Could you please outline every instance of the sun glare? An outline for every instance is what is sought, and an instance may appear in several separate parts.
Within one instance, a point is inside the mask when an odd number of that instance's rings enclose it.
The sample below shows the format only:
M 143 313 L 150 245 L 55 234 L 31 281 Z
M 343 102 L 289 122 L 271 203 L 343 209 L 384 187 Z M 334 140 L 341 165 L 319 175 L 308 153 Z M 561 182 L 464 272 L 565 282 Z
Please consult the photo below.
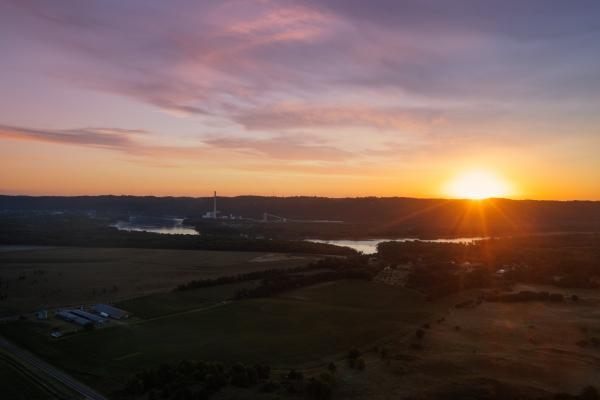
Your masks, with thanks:
M 455 198 L 474 199 L 478 200 L 495 197 L 504 197 L 509 195 L 511 191 L 509 184 L 499 177 L 489 172 L 477 170 L 465 173 L 458 176 L 448 183 L 446 187 L 446 194 Z

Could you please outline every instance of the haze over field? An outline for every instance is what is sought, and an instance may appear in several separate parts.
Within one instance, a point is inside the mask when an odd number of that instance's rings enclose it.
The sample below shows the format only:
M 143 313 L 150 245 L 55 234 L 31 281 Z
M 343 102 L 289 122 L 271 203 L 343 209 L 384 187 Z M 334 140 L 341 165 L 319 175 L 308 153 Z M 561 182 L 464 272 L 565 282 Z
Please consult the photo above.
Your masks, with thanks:
M 501 197 L 547 199 L 600 199 L 600 115 L 597 110 L 600 103 L 600 3 L 594 1 L 549 2 L 545 1 L 325 1 L 111 1 L 95 2 L 63 1 L 43 2 L 14 0 L 0 3 L 0 161 L 0 192 L 7 194 L 112 194 L 207 195 L 208 188 L 218 188 L 222 195 L 252 194 L 275 195 L 313 194 L 327 196 Z

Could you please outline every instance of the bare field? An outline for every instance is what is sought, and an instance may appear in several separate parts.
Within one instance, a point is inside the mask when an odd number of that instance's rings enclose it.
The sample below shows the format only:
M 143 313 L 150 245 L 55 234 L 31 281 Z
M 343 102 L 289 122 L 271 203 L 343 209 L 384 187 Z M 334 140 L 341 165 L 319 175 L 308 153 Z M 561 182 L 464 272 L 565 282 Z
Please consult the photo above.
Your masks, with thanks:
M 518 303 L 482 303 L 476 307 L 456 309 L 452 306 L 470 295 L 465 293 L 444 301 L 447 310 L 431 321 L 423 339 L 416 339 L 414 334 L 391 341 L 384 345 L 390 353 L 390 361 L 384 360 L 373 352 L 369 354 L 367 371 L 361 374 L 349 369 L 341 374 L 346 385 L 341 385 L 340 398 L 367 399 L 382 399 L 411 396 L 432 398 L 441 393 L 482 398 L 501 398 L 502 393 L 513 395 L 536 396 L 560 392 L 576 393 L 588 385 L 597 385 L 600 380 L 600 347 L 592 345 L 593 338 L 600 338 L 600 292 L 587 290 L 569 290 L 582 298 L 579 302 L 566 301 L 562 303 L 540 302 Z M 549 288 L 529 286 L 529 289 L 546 290 Z M 413 343 L 420 343 L 422 349 L 413 348 Z
M 6 299 L 0 300 L 0 317 L 33 311 L 38 309 L 105 301 L 117 301 L 152 293 L 169 291 L 177 285 L 194 279 L 211 278 L 273 268 L 285 268 L 303 265 L 315 259 L 315 256 L 300 256 L 274 255 L 270 253 L 181 250 L 127 249 L 119 248 L 45 248 L 0 252 L 0 295 L 6 295 Z M 264 261 L 255 263 L 256 258 Z

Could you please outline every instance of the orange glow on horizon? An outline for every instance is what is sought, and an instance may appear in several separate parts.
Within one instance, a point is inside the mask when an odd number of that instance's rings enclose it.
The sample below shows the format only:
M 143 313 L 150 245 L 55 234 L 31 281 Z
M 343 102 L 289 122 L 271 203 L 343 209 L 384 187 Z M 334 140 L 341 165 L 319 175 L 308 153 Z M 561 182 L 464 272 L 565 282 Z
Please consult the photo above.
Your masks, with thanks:
M 514 191 L 509 183 L 502 178 L 488 171 L 482 170 L 472 170 L 459 175 L 445 185 L 445 192 L 449 197 L 457 198 L 479 200 L 496 197 L 507 197 L 513 195 Z

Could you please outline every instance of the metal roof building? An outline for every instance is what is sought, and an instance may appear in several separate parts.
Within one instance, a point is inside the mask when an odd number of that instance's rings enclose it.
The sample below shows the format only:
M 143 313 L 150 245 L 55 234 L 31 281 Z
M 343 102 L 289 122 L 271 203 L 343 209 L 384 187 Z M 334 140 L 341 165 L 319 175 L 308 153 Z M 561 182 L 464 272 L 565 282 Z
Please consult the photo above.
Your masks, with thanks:
M 97 314 L 105 315 L 118 320 L 128 318 L 129 314 L 124 310 L 105 304 L 95 304 L 92 308 Z
M 57 312 L 56 316 L 65 320 L 85 327 L 92 323 L 93 322 L 89 320 L 72 313 L 70 310 L 62 310 L 58 312 Z
M 89 313 L 85 311 L 77 309 L 75 309 L 70 311 L 71 313 L 83 318 L 84 318 L 94 323 L 99 325 L 105 323 L 106 319 L 94 314 Z

